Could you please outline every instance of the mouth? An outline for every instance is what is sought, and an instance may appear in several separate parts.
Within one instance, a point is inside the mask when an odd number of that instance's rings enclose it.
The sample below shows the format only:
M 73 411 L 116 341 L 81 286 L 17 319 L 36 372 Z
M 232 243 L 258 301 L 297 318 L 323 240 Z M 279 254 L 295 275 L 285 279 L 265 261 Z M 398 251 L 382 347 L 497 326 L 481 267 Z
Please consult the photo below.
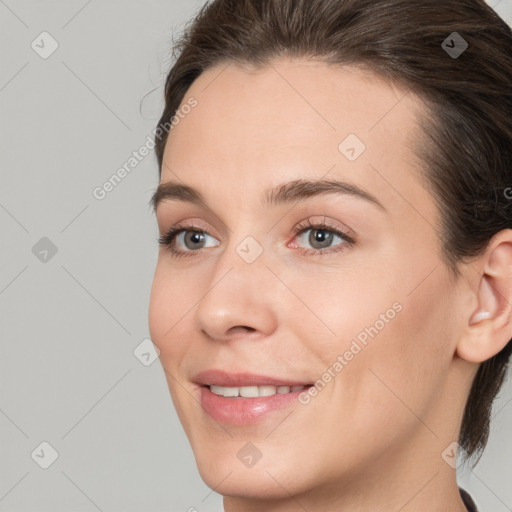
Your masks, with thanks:
M 299 395 L 314 384 L 302 381 L 288 380 L 267 376 L 245 373 L 229 373 L 218 370 L 210 370 L 199 374 L 192 380 L 199 386 L 201 406 L 208 415 L 218 422 L 240 426 L 263 422 L 272 411 L 277 411 L 297 405 Z
M 242 397 L 243 398 L 255 398 L 272 396 L 278 394 L 285 394 L 294 393 L 306 389 L 305 385 L 285 386 L 266 385 L 258 386 L 251 386 L 229 387 L 214 385 L 209 385 L 208 387 L 211 392 L 219 396 L 230 398 Z

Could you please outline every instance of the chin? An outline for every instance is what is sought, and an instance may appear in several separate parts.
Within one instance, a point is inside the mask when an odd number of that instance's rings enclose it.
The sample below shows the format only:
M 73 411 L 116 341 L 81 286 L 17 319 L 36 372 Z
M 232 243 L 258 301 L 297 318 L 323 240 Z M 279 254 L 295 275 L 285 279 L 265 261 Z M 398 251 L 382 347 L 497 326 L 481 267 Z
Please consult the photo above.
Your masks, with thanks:
M 289 450 L 297 444 L 277 445 L 263 439 L 259 442 L 255 441 L 258 447 L 245 440 L 230 438 L 220 442 L 205 441 L 198 443 L 192 443 L 196 464 L 200 475 L 205 484 L 217 493 L 226 496 L 252 499 L 271 500 L 289 499 L 290 495 L 300 495 L 318 484 L 319 475 L 315 476 L 308 472 L 317 465 L 310 459 L 307 464 L 300 450 Z
M 296 480 L 297 475 L 293 475 L 284 471 L 280 471 L 264 468 L 234 468 L 232 463 L 210 464 L 209 460 L 204 464 L 198 461 L 197 465 L 200 475 L 206 485 L 216 492 L 224 496 L 265 500 L 278 500 L 288 498 L 292 495 L 298 494 L 304 491 L 303 483 Z

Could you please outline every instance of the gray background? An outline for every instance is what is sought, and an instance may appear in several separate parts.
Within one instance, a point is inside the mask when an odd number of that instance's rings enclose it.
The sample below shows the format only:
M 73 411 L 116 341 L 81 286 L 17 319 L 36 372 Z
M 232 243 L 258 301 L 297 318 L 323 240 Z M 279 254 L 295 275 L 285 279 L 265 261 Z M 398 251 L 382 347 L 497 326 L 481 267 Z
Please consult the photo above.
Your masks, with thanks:
M 92 189 L 103 184 L 144 142 L 155 126 L 162 107 L 161 95 L 165 74 L 171 63 L 170 44 L 203 0 L 66 0 L 0 0 L 0 176 L 0 230 L 2 241 L 0 256 L 0 512 L 85 511 L 186 511 L 193 507 L 199 512 L 222 510 L 221 498 L 204 484 L 197 473 L 191 449 L 174 412 L 163 371 L 157 359 L 150 365 L 142 344 L 149 336 L 147 313 L 152 278 L 156 263 L 158 228 L 147 203 L 158 182 L 155 156 L 149 155 L 103 200 L 94 199 Z M 471 492 L 483 512 L 512 512 L 512 383 L 510 379 L 495 405 L 495 418 L 488 448 L 475 470 L 459 468 L 459 482 Z M 489 1 L 505 20 L 512 22 L 512 0 Z M 35 39 L 39 52 L 49 51 L 52 41 L 46 36 L 38 37 L 45 30 L 59 44 L 56 52 L 44 59 L 30 46 Z M 58 452 L 58 457 L 46 470 L 40 467 L 52 455 L 44 440 Z

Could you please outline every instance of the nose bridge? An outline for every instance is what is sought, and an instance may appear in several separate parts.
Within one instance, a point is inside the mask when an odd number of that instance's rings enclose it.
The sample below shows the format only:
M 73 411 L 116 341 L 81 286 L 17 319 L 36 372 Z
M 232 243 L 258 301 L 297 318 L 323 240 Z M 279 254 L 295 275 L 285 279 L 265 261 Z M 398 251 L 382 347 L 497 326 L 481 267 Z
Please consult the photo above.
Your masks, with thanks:
M 263 245 L 253 236 L 249 235 L 237 240 L 232 234 L 231 238 L 216 262 L 207 291 L 200 301 L 195 311 L 195 319 L 197 327 L 209 334 L 212 338 L 224 339 L 230 335 L 229 331 L 234 327 L 244 327 L 267 332 L 275 327 L 275 311 L 273 311 L 272 288 L 268 282 L 271 277 L 275 278 L 266 266 L 266 255 Z
M 265 247 L 269 247 L 263 237 L 267 236 L 262 230 L 251 229 L 251 223 L 238 222 L 230 232 L 222 254 L 218 257 L 212 279 L 213 283 L 218 282 L 227 271 L 234 277 L 241 279 L 247 286 L 251 285 L 252 277 L 256 271 L 260 279 L 269 271 L 265 266 L 269 256 Z

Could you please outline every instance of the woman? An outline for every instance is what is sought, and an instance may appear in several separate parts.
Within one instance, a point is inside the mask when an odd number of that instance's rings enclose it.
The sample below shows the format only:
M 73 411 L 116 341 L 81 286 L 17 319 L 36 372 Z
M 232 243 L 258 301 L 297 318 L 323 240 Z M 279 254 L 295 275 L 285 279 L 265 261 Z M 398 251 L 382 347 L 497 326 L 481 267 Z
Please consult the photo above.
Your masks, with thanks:
M 194 452 L 200 474 L 208 486 L 224 496 L 225 511 L 456 511 L 477 510 L 469 494 L 456 485 L 456 455 L 468 459 L 480 455 L 487 441 L 491 405 L 504 380 L 512 345 L 512 188 L 512 35 L 509 27 L 481 0 L 216 0 L 204 6 L 177 46 L 178 56 L 166 79 L 164 110 L 155 137 L 161 181 L 151 201 L 157 215 L 161 245 L 148 308 L 151 338 L 159 349 L 172 399 Z

